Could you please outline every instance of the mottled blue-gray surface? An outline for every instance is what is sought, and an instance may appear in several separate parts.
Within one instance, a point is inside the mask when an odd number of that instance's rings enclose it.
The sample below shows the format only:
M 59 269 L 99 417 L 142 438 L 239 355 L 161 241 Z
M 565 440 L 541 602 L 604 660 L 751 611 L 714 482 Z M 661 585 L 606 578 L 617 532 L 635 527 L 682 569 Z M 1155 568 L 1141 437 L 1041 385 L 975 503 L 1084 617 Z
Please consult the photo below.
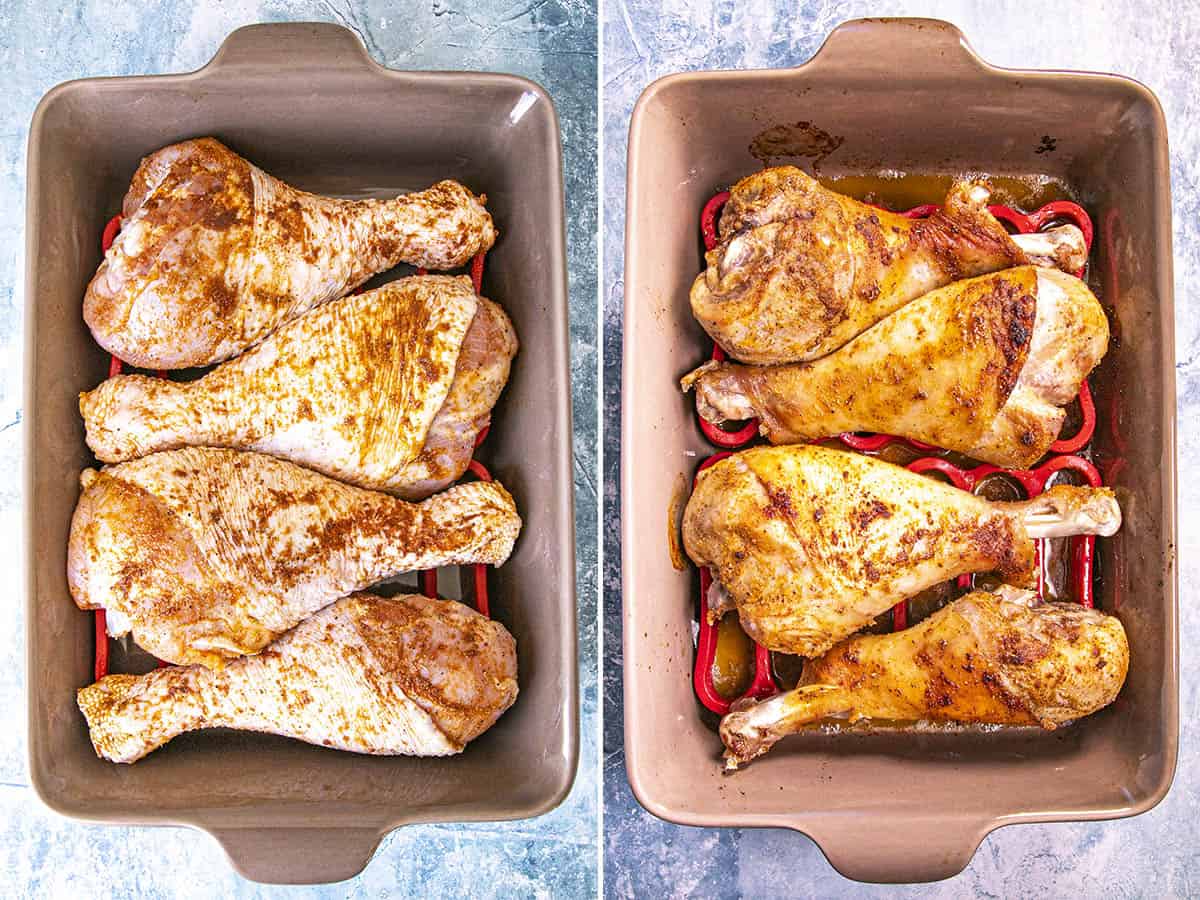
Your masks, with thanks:
M 7 573 L 8 626 L 0 634 L 0 896 L 59 897 L 364 897 L 579 897 L 595 895 L 597 882 L 598 708 L 596 677 L 597 366 L 596 313 L 596 4 L 579 0 L 431 0 L 418 4 L 366 0 L 291 3 L 247 0 L 223 2 L 92 0 L 54 4 L 23 0 L 0 0 L 0 65 L 7 82 L 0 94 L 0 473 L 0 569 Z M 46 89 L 78 77 L 188 71 L 206 63 L 229 31 L 248 23 L 286 20 L 335 21 L 356 31 L 377 61 L 392 68 L 492 70 L 521 74 L 543 84 L 553 96 L 562 122 L 568 204 L 571 284 L 571 356 L 575 409 L 578 558 L 582 732 L 579 778 L 569 798 L 557 811 L 528 822 L 404 828 L 387 837 L 363 875 L 328 888 L 270 888 L 248 883 L 234 874 L 213 839 L 187 829 L 112 828 L 71 823 L 41 809 L 28 783 L 25 761 L 23 598 L 16 587 L 21 566 L 20 481 L 24 182 L 27 128 L 35 105 Z
M 1099 3 L 1076 0 L 1041 2 L 823 2 L 818 0 L 607 0 L 603 16 L 603 283 L 604 311 L 605 659 L 604 692 L 605 894 L 616 897 L 757 897 L 907 894 L 951 898 L 966 896 L 1198 896 L 1200 885 L 1193 863 L 1200 845 L 1200 775 L 1196 742 L 1200 687 L 1189 648 L 1200 639 L 1200 611 L 1195 607 L 1200 566 L 1196 528 L 1200 483 L 1187 477 L 1200 461 L 1200 315 L 1191 285 L 1200 274 L 1200 114 L 1196 99 L 1200 66 L 1200 7 L 1193 3 Z M 931 16 L 955 22 L 985 59 L 997 65 L 1111 71 L 1138 78 L 1156 92 L 1167 114 L 1172 154 L 1179 408 L 1181 642 L 1183 670 L 1181 697 L 1182 745 L 1174 788 L 1159 808 L 1134 819 L 1105 823 L 1007 827 L 989 836 L 965 873 L 939 884 L 900 890 L 859 885 L 840 878 L 809 839 L 789 831 L 691 829 L 660 822 L 638 807 L 625 780 L 621 723 L 618 454 L 625 154 L 629 115 L 640 91 L 658 77 L 682 70 L 793 66 L 810 58 L 833 26 L 851 17 L 893 15 Z

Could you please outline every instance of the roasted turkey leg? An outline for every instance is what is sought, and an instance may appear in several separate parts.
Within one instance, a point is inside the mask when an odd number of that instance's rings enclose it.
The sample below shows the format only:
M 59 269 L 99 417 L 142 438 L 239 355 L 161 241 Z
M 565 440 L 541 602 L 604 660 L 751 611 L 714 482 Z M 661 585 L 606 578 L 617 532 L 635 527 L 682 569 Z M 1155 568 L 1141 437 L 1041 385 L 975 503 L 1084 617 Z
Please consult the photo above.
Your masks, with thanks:
M 89 445 L 103 463 L 122 462 L 156 451 L 192 445 L 254 450 L 293 461 L 352 484 L 419 500 L 461 477 L 472 456 L 475 441 L 507 379 L 517 342 L 509 319 L 497 305 L 477 297 L 467 277 L 427 276 L 402 279 L 370 292 L 336 300 L 287 323 L 254 348 L 192 382 L 178 382 L 138 375 L 120 375 L 79 397 Z
M 1119 619 L 1075 604 L 1040 603 L 1032 592 L 1003 586 L 995 592 L 974 592 L 952 603 L 907 630 L 885 635 L 861 635 L 840 643 L 819 658 L 806 661 L 800 683 L 794 690 L 734 708 L 721 722 L 720 733 L 726 748 L 726 770 L 731 771 L 769 750 L 780 738 L 822 721 L 876 719 L 905 722 L 918 720 L 1007 725 L 1036 725 L 1050 730 L 1097 711 L 1116 699 L 1128 670 L 1129 647 Z
M 712 423 L 758 417 L 761 431 L 772 443 L 798 443 L 842 432 L 873 431 L 913 438 L 1004 467 L 1027 468 L 1043 456 L 1058 437 L 1066 414 L 1062 407 L 1077 395 L 1080 385 L 1106 352 L 1109 333 L 1105 312 L 1081 280 L 1057 271 L 1020 267 L 955 283 L 931 292 L 897 310 L 833 353 L 812 362 L 767 367 L 710 362 L 683 379 L 684 390 L 694 386 L 698 413 Z
M 857 631 L 899 601 L 961 574 L 996 571 L 1006 582 L 1029 588 L 1035 583 L 1035 539 L 1080 534 L 1114 535 L 1121 523 L 1121 511 L 1110 489 L 1060 485 L 1029 501 L 1010 503 L 990 502 L 952 486 L 861 454 L 810 446 L 759 447 L 738 453 L 701 472 L 683 516 L 683 541 L 695 564 L 709 567 L 715 583 L 709 598 L 712 617 L 736 606 L 745 633 L 768 649 L 812 657 Z
M 154 369 L 172 369 L 213 364 L 239 353 L 291 319 L 324 302 L 344 295 L 373 275 L 403 262 L 436 270 L 460 266 L 493 244 L 496 232 L 481 200 L 457 182 L 443 181 L 426 190 L 388 200 L 352 201 L 322 197 L 299 191 L 271 177 L 210 137 L 164 147 L 142 160 L 123 203 L 123 226 L 87 289 L 83 316 L 100 346 L 132 365 Z
M 943 207 L 927 219 L 911 219 L 872 207 L 827 189 L 795 167 L 785 166 L 759 171 L 734 185 L 719 222 L 721 243 L 706 255 L 707 269 L 695 280 L 689 297 L 694 315 L 713 339 L 735 360 L 759 365 L 811 360 L 832 352 L 885 316 L 929 291 L 960 279 L 1031 263 L 1075 271 L 1087 261 L 1083 234 L 1073 225 L 1061 226 L 1053 236 L 1011 236 L 987 210 L 988 188 L 980 183 L 959 183 L 952 188 Z
M 320 608 L 352 592 L 407 571 L 473 563 L 502 564 L 510 554 L 521 524 L 511 497 L 499 483 L 476 482 L 455 486 L 418 504 L 346 485 L 298 466 L 260 454 L 217 449 L 190 448 L 153 454 L 138 460 L 82 473 L 83 490 L 72 520 L 68 549 L 68 584 L 80 609 L 106 609 L 109 633 L 118 636 L 132 631 L 136 643 L 163 661 L 221 666 L 226 659 L 256 652 Z
M 279 734 L 323 746 L 369 754 L 439 756 L 454 754 L 493 724 L 515 701 L 517 664 L 513 639 L 504 627 L 455 602 L 412 595 L 388 599 L 362 593 L 334 602 L 274 642 L 260 655 L 238 659 L 220 671 L 199 666 L 162 668 L 144 675 L 110 675 L 78 691 L 78 704 L 87 720 L 93 745 L 100 758 L 131 764 L 182 733 L 204 728 L 222 727 Z

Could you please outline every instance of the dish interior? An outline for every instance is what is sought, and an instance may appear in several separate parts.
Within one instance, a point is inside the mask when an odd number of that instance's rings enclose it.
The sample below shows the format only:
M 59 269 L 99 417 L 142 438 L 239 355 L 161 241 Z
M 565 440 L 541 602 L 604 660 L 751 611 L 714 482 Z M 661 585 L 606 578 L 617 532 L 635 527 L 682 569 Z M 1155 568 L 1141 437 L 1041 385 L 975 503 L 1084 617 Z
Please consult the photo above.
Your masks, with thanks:
M 393 73 L 375 66 L 348 31 L 324 26 L 273 26 L 235 32 L 213 65 L 193 75 L 72 82 L 49 93 L 35 115 L 30 143 L 27 294 L 30 758 L 33 781 L 45 803 L 69 815 L 110 821 L 183 822 L 211 829 L 356 827 L 375 837 L 403 822 L 517 818 L 537 814 L 562 801 L 573 778 L 576 760 L 574 579 L 561 168 L 556 117 L 548 96 L 530 82 L 508 76 Z M 492 614 L 514 634 L 519 649 L 520 695 L 515 706 L 460 756 L 442 759 L 378 758 L 336 752 L 266 735 L 214 731 L 182 736 L 133 767 L 97 760 L 73 695 L 92 679 L 93 617 L 76 609 L 67 592 L 64 552 L 81 469 L 94 463 L 84 443 L 76 396 L 105 379 L 109 360 L 87 332 L 79 311 L 84 289 L 100 260 L 100 233 L 120 202 L 141 156 L 176 140 L 213 135 L 271 174 L 308 191 L 347 197 L 388 197 L 451 177 L 484 194 L 502 236 L 488 257 L 482 292 L 507 310 L 523 345 L 478 457 L 514 495 L 525 524 L 509 563 L 489 573 Z M 354 873 L 328 863 L 267 858 L 278 849 L 267 842 L 257 863 L 234 859 L 253 876 L 287 881 Z M 114 645 L 113 670 L 147 663 Z M 444 570 L 440 589 L 449 596 L 461 596 L 454 570 Z M 273 46 L 291 46 L 310 66 L 296 69 L 295 54 L 274 55 Z
M 635 111 L 630 136 L 625 302 L 624 403 L 622 441 L 626 751 L 630 781 L 643 804 L 662 817 L 691 824 L 790 825 L 811 834 L 842 872 L 863 878 L 943 877 L 963 867 L 985 832 L 1003 822 L 1119 815 L 1145 810 L 1164 795 L 1173 773 L 1177 739 L 1174 553 L 1174 392 L 1169 213 L 1165 126 L 1153 95 L 1134 82 L 1112 77 L 1000 71 L 980 63 L 946 24 L 915 19 L 925 31 L 899 21 L 851 23 L 835 31 L 813 62 L 794 70 L 689 74 L 662 79 L 646 90 Z M 698 464 L 717 450 L 697 428 L 692 399 L 678 391 L 678 378 L 708 358 L 712 344 L 689 312 L 687 290 L 704 265 L 698 216 L 709 197 L 765 164 L 795 164 L 844 191 L 898 209 L 939 200 L 948 176 L 982 172 L 1029 193 L 995 199 L 1028 209 L 1042 203 L 1049 186 L 1084 206 L 1097 226 L 1088 279 L 1109 312 L 1113 338 L 1108 355 L 1091 380 L 1099 419 L 1091 455 L 1124 508 L 1125 524 L 1118 536 L 1100 542 L 1096 606 L 1121 618 L 1132 647 L 1131 674 L 1118 700 L 1103 712 L 1057 732 L 964 729 L 915 735 L 910 728 L 816 732 L 788 739 L 736 776 L 721 775 L 719 739 L 697 713 L 691 675 L 698 576 L 693 566 L 673 567 L 668 537 Z M 854 828 L 906 846 L 911 856 L 851 849 Z M 962 837 L 943 837 L 923 853 L 916 822 L 930 816 Z

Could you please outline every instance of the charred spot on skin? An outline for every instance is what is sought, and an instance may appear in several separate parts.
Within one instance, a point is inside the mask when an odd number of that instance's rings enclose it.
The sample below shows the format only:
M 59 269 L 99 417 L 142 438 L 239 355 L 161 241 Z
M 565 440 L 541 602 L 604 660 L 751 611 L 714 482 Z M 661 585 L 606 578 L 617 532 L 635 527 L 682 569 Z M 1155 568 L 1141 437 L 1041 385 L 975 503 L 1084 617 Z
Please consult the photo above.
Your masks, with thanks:
M 1031 642 L 1026 642 L 1018 635 L 1010 632 L 1002 635 L 999 641 L 999 658 L 1002 663 L 1013 666 L 1026 666 L 1045 656 L 1045 652 L 1038 653 L 1036 645 Z
M 852 525 L 859 531 L 865 530 L 870 523 L 878 519 L 886 519 L 891 517 L 892 513 L 889 507 L 878 499 L 873 499 L 857 508 L 852 515 Z
M 1022 322 L 1015 319 L 1009 323 L 1009 341 L 1016 346 L 1023 346 L 1028 342 L 1030 335 L 1029 331 Z
M 951 706 L 954 701 L 954 692 L 958 686 L 946 678 L 944 674 L 938 672 L 929 680 L 924 693 L 924 701 L 927 709 L 936 710 Z
M 1025 711 L 1025 704 L 1005 688 L 1001 683 L 999 678 L 992 672 L 983 672 L 980 681 L 986 687 L 991 695 L 998 699 L 1011 711 Z
M 784 519 L 788 521 L 793 521 L 797 515 L 787 490 L 767 486 L 766 490 L 768 497 L 768 502 L 764 508 L 764 516 L 771 518 Z
M 1024 572 L 1027 567 L 1021 563 L 1011 526 L 1007 518 L 989 517 L 985 522 L 974 529 L 970 536 L 971 542 L 980 554 L 994 562 L 1001 573 L 1008 575 Z

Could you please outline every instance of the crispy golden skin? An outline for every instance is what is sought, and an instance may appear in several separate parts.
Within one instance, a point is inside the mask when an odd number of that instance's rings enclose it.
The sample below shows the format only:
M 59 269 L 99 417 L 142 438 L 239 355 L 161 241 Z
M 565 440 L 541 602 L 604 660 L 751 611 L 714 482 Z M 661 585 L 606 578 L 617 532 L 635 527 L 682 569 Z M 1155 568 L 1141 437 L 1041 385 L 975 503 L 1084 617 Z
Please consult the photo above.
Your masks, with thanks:
M 1109 331 L 1105 312 L 1081 280 L 1057 271 L 1020 267 L 955 283 L 933 291 L 894 312 L 833 353 L 813 362 L 774 366 L 709 363 L 683 379 L 684 389 L 695 387 L 698 413 L 713 423 L 758 417 L 761 431 L 772 443 L 797 443 L 848 431 L 873 431 L 913 438 L 1004 467 L 1026 468 L 1042 457 L 1058 437 L 1066 414 L 1062 407 L 1077 395 L 1080 385 L 1107 350 Z
M 392 199 L 353 201 L 322 197 L 299 191 L 273 178 L 210 137 L 167 146 L 142 160 L 123 203 L 123 227 L 86 290 L 83 316 L 100 346 L 131 364 L 153 370 L 207 365 L 236 355 L 291 319 L 320 304 L 344 295 L 376 273 L 404 262 L 433 269 L 447 269 L 464 264 L 495 241 L 495 230 L 481 200 L 457 182 L 443 181 L 426 190 Z
M 689 297 L 694 315 L 712 338 L 735 360 L 759 365 L 811 360 L 832 352 L 885 316 L 928 291 L 960 279 L 1033 262 L 1060 265 L 1071 271 L 1081 266 L 1082 234 L 1068 225 L 1070 249 L 1052 259 L 1026 253 L 987 210 L 988 189 L 982 184 L 958 184 L 950 191 L 944 207 L 926 219 L 911 219 L 871 207 L 825 188 L 797 168 L 786 166 L 760 171 L 735 184 L 720 219 L 720 244 L 706 255 L 707 270 L 694 281 Z
M 1003 587 L 995 593 L 974 592 L 946 606 L 910 629 L 888 635 L 862 635 L 842 642 L 817 659 L 807 661 L 797 689 L 735 709 L 723 719 L 719 730 L 726 749 L 726 769 L 732 770 L 767 751 L 779 739 L 808 725 L 832 719 L 953 722 L 1010 725 L 1036 725 L 1050 730 L 1097 711 L 1116 699 L 1128 671 L 1129 647 L 1119 619 L 1075 604 L 1039 603 L 1032 592 Z
M 1034 585 L 1035 538 L 1084 533 L 1111 535 L 1120 527 L 1120 511 L 1110 489 L 1060 485 L 1030 501 L 997 504 L 905 469 L 859 454 L 812 446 L 756 447 L 721 461 L 702 472 L 683 516 L 685 550 L 697 565 L 710 567 L 717 588 L 709 599 L 713 616 L 736 604 L 742 627 L 751 638 L 772 650 L 813 657 L 863 627 L 900 600 L 961 574 L 996 571 L 1009 583 L 1026 587 Z
M 220 727 L 280 734 L 323 746 L 369 754 L 438 756 L 456 753 L 493 724 L 514 702 L 518 691 L 515 643 L 504 627 L 455 602 L 410 595 L 388 599 L 361 593 L 335 602 L 284 635 L 257 656 L 240 658 L 220 671 L 199 666 L 162 668 L 142 676 L 111 675 L 78 691 L 78 704 L 87 719 L 93 746 L 101 759 L 131 764 L 183 732 Z
M 467 277 L 427 276 L 401 279 L 374 291 L 337 300 L 285 324 L 256 347 L 192 382 L 176 382 L 139 375 L 120 375 L 79 397 L 88 443 L 102 463 L 123 462 L 151 452 L 188 446 L 216 446 L 259 451 L 301 464 L 351 484 L 420 499 L 456 480 L 467 468 L 479 430 L 485 425 L 507 379 L 517 343 L 510 321 L 498 305 L 477 297 Z
M 511 496 L 498 482 L 461 484 L 418 504 L 346 485 L 298 466 L 260 454 L 219 449 L 189 448 L 153 454 L 138 460 L 82 473 L 83 490 L 72 520 L 68 549 L 68 585 L 80 609 L 106 609 L 110 635 L 132 634 L 138 644 L 161 659 L 174 663 L 219 666 L 227 659 L 256 652 L 315 611 L 352 592 L 407 571 L 473 563 L 502 564 L 510 554 L 521 524 Z

